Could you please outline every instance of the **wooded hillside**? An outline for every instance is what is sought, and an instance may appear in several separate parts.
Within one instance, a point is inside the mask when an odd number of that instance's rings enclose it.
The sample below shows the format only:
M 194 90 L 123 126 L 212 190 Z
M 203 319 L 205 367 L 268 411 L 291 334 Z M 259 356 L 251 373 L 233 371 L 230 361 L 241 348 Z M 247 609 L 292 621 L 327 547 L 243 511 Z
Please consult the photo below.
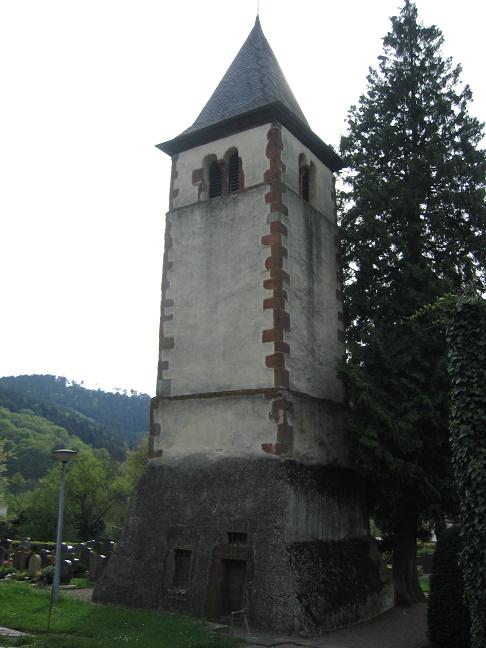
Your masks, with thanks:
M 86 389 L 82 385 L 70 382 L 66 378 L 49 375 L 27 375 L 0 378 L 0 443 L 3 448 L 3 474 L 7 481 L 3 485 L 3 496 L 8 505 L 9 515 L 6 523 L 11 535 L 22 534 L 51 537 L 55 530 L 59 476 L 57 463 L 52 458 L 53 450 L 63 447 L 78 450 L 78 457 L 70 472 L 72 481 L 70 493 L 71 517 L 65 521 L 72 538 L 116 533 L 124 523 L 130 494 L 145 465 L 150 397 L 145 394 L 110 393 L 99 390 Z

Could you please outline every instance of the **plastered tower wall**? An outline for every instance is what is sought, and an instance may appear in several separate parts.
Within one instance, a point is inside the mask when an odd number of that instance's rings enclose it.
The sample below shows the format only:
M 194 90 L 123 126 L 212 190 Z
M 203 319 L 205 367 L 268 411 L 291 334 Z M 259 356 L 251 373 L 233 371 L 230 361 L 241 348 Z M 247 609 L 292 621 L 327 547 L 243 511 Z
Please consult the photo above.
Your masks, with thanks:
M 152 413 L 152 460 L 196 452 L 235 456 L 261 455 L 262 451 L 291 457 L 311 463 L 346 463 L 346 452 L 339 408 L 343 398 L 342 386 L 337 374 L 337 364 L 343 352 L 342 308 L 335 206 L 332 173 L 281 124 L 269 123 L 183 152 L 173 160 L 170 210 L 166 218 L 166 244 L 162 290 L 160 354 L 157 394 Z M 221 159 L 237 149 L 245 185 L 240 192 L 208 200 L 206 160 L 212 156 Z M 298 192 L 299 158 L 302 154 L 315 169 L 313 204 L 303 201 Z

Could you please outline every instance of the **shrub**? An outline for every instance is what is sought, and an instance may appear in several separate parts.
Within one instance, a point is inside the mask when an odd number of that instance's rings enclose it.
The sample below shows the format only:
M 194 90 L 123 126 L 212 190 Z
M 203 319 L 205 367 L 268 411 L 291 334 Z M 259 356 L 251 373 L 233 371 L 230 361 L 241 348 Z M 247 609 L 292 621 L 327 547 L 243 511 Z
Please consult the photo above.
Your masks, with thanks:
M 55 567 L 51 565 L 48 566 L 42 569 L 40 577 L 40 581 L 49 585 L 52 585 L 54 579 Z
M 15 568 L 11 566 L 2 566 L 4 567 L 0 567 L 0 579 L 4 579 L 7 577 L 12 577 L 12 576 L 17 574 L 18 570 Z
M 12 580 L 21 581 L 25 581 L 29 580 L 29 577 L 26 571 L 16 571 L 15 573 L 11 573 L 9 577 L 8 575 L 7 578 L 9 578 Z
M 81 562 L 75 562 L 73 566 L 73 576 L 75 577 L 84 576 L 88 571 L 88 566 L 84 564 Z
M 417 541 L 417 557 L 431 556 L 435 553 L 436 543 L 434 542 L 423 542 Z
M 460 527 L 451 527 L 445 531 L 438 543 L 434 555 L 430 585 L 429 603 L 427 620 L 429 639 L 433 648 L 470 648 L 470 625 L 469 614 L 464 602 L 464 583 L 458 560 L 461 549 Z

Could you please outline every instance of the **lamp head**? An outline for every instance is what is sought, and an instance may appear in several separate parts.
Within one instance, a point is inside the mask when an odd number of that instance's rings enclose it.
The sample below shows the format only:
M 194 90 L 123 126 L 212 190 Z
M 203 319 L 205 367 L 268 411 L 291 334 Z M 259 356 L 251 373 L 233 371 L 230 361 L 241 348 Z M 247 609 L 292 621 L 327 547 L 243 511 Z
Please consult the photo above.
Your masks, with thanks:
M 63 463 L 67 463 L 77 455 L 77 451 L 68 449 L 60 449 L 53 452 L 53 455 L 55 458 Z

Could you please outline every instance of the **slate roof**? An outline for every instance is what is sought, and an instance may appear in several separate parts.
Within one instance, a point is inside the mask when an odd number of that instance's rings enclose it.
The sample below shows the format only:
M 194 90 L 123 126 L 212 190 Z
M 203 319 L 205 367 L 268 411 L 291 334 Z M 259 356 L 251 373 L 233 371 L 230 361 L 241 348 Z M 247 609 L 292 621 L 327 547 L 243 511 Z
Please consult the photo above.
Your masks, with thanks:
M 345 166 L 337 153 L 320 139 L 311 129 L 287 82 L 275 56 L 261 28 L 258 16 L 254 27 L 221 81 L 192 126 L 171 140 L 158 144 L 157 148 L 172 156 L 181 152 L 250 128 L 276 120 L 286 127 L 332 171 L 337 171 Z
M 211 97 L 191 127 L 184 131 L 183 135 L 191 133 L 211 125 L 272 103 L 278 101 L 286 107 L 300 120 L 308 126 L 306 119 L 286 80 L 275 56 L 262 30 L 258 16 L 257 16 L 254 27 Z

